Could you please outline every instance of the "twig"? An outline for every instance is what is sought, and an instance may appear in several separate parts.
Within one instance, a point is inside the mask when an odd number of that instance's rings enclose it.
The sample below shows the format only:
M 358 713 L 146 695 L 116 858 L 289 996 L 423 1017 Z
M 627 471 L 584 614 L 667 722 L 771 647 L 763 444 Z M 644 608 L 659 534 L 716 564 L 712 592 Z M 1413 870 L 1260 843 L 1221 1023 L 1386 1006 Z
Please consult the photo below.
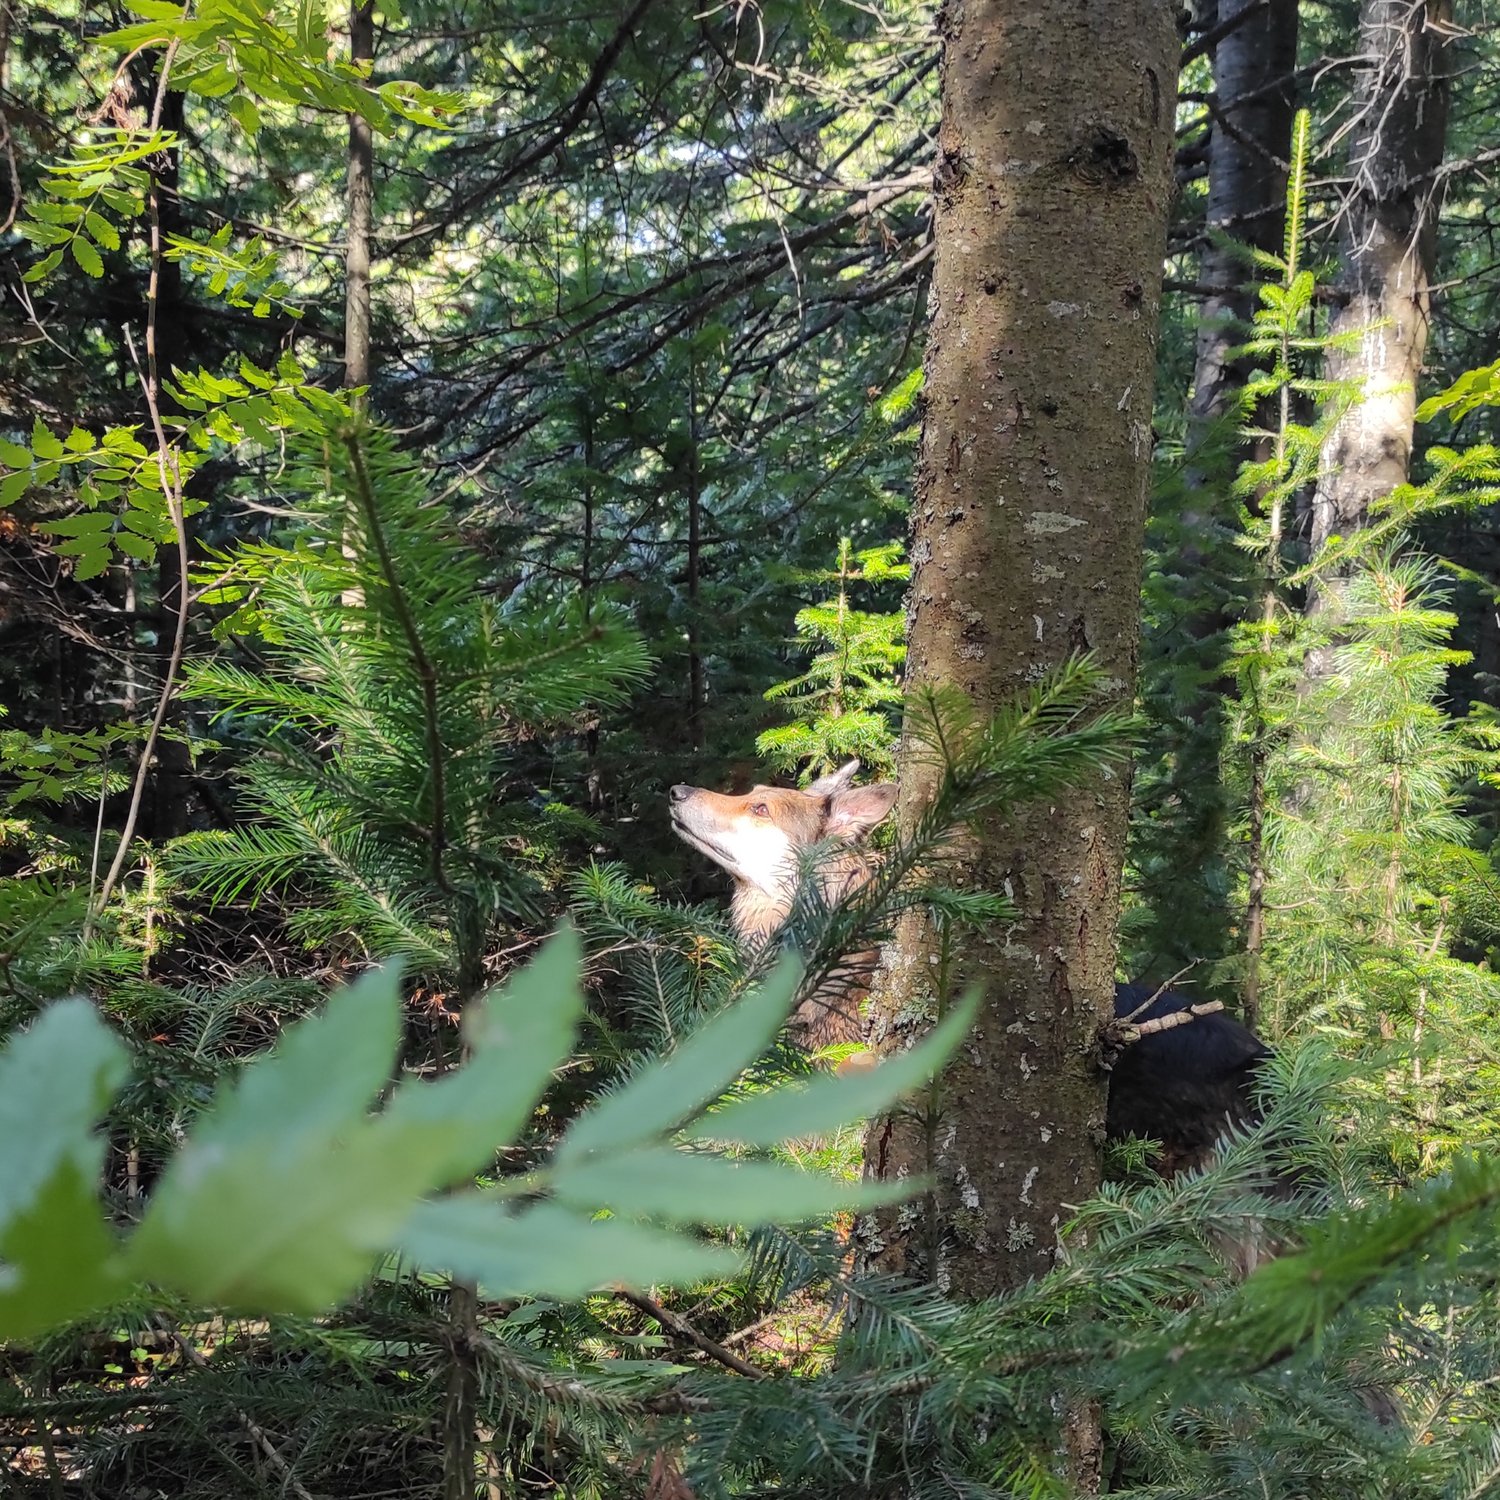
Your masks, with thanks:
M 153 719 L 141 751 L 124 828 L 102 888 L 90 905 L 90 920 L 106 907 L 122 873 L 137 823 L 155 747 L 169 711 L 184 653 L 189 609 L 188 585 L 189 562 L 180 470 L 174 454 L 169 474 L 168 457 L 170 450 L 160 412 L 156 338 L 162 253 L 158 176 L 153 171 L 149 205 L 150 239 L 150 270 L 147 294 L 146 367 L 142 372 L 127 324 L 124 333 L 142 382 L 156 443 L 156 455 L 163 494 L 176 536 L 180 577 L 179 600 L 172 648 Z M 158 130 L 171 68 L 178 44 L 175 39 L 164 54 L 151 128 Z
M 1098 1037 L 1106 1056 L 1105 1069 L 1112 1067 L 1119 1051 L 1147 1036 L 1174 1029 L 1223 1010 L 1222 1002 L 1210 1001 L 1191 1004 L 1147 1021 L 1136 1020 L 1159 1000 L 1180 978 L 1191 970 L 1201 960 L 1193 960 L 1157 988 L 1147 999 L 1124 1016 L 1118 1017 L 1099 1029 Z
M 1147 1000 L 1123 1017 L 1116 1018 L 1116 1024 L 1129 1024 L 1153 1005 L 1179 980 L 1202 960 L 1194 959 L 1174 974 L 1153 992 Z
M 744 1360 L 697 1329 L 683 1317 L 642 1294 L 622 1290 L 615 1293 L 617 1299 L 634 1307 L 692 1344 L 697 1348 L 728 1368 L 740 1374 L 756 1380 L 766 1378 L 767 1372 Z
M 726 1336 L 723 1342 L 725 1347 L 741 1342 L 752 1337 L 784 1315 L 784 1309 L 778 1307 L 764 1316 Z
M 1128 1045 L 1145 1036 L 1172 1029 L 1223 1010 L 1222 1002 L 1213 1001 L 1199 1003 L 1148 1021 L 1120 1027 L 1120 1039 L 1123 1045 Z
M 298 1500 L 314 1500 L 313 1496 L 297 1479 L 294 1472 L 277 1447 L 265 1432 L 243 1408 L 232 1405 L 231 1410 L 245 1431 L 261 1450 L 267 1461 Z M 207 1368 L 209 1361 L 183 1334 L 162 1324 L 157 1324 L 171 1338 L 180 1352 L 196 1369 Z

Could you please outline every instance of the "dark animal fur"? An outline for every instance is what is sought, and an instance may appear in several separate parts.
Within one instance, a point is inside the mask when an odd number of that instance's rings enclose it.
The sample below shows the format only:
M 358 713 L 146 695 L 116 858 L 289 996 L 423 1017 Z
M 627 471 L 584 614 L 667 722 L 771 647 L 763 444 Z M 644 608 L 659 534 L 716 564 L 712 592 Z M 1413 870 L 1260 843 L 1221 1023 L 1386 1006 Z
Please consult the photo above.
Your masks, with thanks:
M 1124 1048 L 1111 1071 L 1106 1128 L 1111 1140 L 1134 1134 L 1162 1142 L 1160 1168 L 1165 1175 L 1204 1165 L 1227 1128 L 1253 1125 L 1259 1118 L 1254 1091 L 1257 1069 L 1271 1056 L 1270 1049 L 1242 1024 L 1223 1014 L 1211 1013 L 1164 1031 L 1149 1033 Z M 1116 985 L 1115 1016 L 1128 1016 L 1149 999 L 1154 988 L 1143 984 Z M 1192 1000 L 1168 989 L 1134 1019 L 1138 1022 L 1155 1019 L 1184 1010 Z

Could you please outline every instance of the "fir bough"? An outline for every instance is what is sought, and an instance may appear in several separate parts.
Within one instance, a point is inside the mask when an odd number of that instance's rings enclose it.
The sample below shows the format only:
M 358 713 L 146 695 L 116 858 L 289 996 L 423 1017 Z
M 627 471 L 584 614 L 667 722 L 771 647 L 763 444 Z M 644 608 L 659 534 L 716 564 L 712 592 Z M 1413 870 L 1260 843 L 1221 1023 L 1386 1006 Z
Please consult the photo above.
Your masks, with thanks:
M 292 930 L 309 944 L 346 943 L 361 952 L 409 956 L 429 977 L 474 988 L 489 939 L 540 917 L 538 863 L 548 844 L 548 811 L 515 776 L 517 748 L 539 733 L 564 729 L 591 705 L 618 704 L 650 665 L 639 638 L 618 609 L 494 598 L 478 555 L 464 545 L 407 460 L 379 430 L 353 424 L 328 431 L 300 448 L 297 480 L 320 500 L 318 529 L 289 546 L 266 543 L 245 547 L 214 571 L 215 599 L 233 603 L 258 640 L 253 664 L 211 660 L 189 672 L 186 695 L 213 702 L 217 725 L 258 747 L 239 772 L 242 827 L 188 835 L 169 851 L 169 869 L 185 887 L 217 902 L 282 898 Z
M 895 543 L 855 552 L 850 538 L 843 537 L 834 571 L 811 575 L 810 580 L 837 585 L 832 597 L 798 611 L 795 623 L 798 644 L 814 654 L 805 672 L 770 688 L 764 697 L 783 706 L 793 722 L 761 733 L 756 748 L 776 769 L 812 779 L 856 758 L 877 778 L 893 774 L 896 711 L 901 701 L 899 672 L 905 656 L 903 616 L 898 612 L 873 612 L 855 607 L 851 593 L 856 585 L 875 585 L 909 579 L 910 567 L 899 562 L 900 545 Z

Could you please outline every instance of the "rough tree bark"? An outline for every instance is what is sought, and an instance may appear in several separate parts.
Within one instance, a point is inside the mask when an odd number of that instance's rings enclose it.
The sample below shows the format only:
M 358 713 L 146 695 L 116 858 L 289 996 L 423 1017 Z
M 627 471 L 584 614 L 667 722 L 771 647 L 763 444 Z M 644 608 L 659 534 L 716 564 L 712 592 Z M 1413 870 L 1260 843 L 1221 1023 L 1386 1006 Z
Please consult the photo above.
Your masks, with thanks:
M 934 298 L 913 529 L 907 685 L 955 684 L 989 710 L 1082 649 L 1095 651 L 1117 704 L 1133 695 L 1159 294 L 1169 201 L 1177 51 L 1173 6 L 1165 0 L 1085 0 L 1037 9 L 995 0 L 952 0 L 939 18 L 945 52 L 936 195 Z M 941 972 L 985 982 L 988 997 L 974 1033 L 946 1074 L 934 1119 L 906 1113 L 873 1122 L 866 1144 L 867 1171 L 879 1178 L 930 1172 L 938 1183 L 923 1212 L 891 1212 L 862 1227 L 865 1254 L 875 1267 L 927 1278 L 963 1297 L 987 1296 L 1047 1270 L 1057 1257 L 1059 1225 L 1099 1183 L 1105 1090 L 1093 1057 L 1097 1027 L 1110 1012 L 1127 804 L 1126 778 L 1101 776 L 1087 787 L 963 839 L 959 864 L 966 884 L 1010 894 L 1022 915 L 1008 927 L 954 935 L 950 951 L 928 922 L 906 920 L 887 951 L 875 998 L 875 1046 L 896 1048 L 913 1018 L 933 1015 Z M 904 750 L 899 818 L 908 829 L 931 789 L 932 773 Z
M 1340 301 L 1329 332 L 1358 337 L 1352 348 L 1329 351 L 1325 373 L 1330 380 L 1358 382 L 1361 394 L 1327 438 L 1312 510 L 1311 545 L 1315 557 L 1334 535 L 1347 535 L 1367 524 L 1372 505 L 1408 478 L 1417 388 L 1429 331 L 1430 283 L 1436 242 L 1440 181 L 1451 90 L 1451 0 L 1362 0 L 1360 30 L 1361 67 L 1356 84 L 1348 158 L 1350 185 L 1340 211 Z M 1325 576 L 1309 598 L 1309 614 L 1335 606 L 1341 579 Z M 1310 652 L 1305 675 L 1313 682 L 1331 670 L 1331 652 Z

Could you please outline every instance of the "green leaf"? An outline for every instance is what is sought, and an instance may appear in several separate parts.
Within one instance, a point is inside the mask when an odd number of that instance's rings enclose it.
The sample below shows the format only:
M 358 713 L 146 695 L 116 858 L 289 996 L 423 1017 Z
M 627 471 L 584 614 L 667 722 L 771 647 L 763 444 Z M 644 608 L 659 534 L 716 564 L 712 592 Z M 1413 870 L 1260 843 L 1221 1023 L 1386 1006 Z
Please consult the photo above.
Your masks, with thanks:
M 56 550 L 59 554 L 76 558 L 74 576 L 82 581 L 100 576 L 109 568 L 111 553 L 108 547 L 99 545 L 100 538 L 91 537 L 75 539 L 59 545 Z
M 128 530 L 122 530 L 114 534 L 113 542 L 120 551 L 135 560 L 145 563 L 152 562 L 157 556 L 158 544 Z
M 28 470 L 22 470 L 0 479 L 0 506 L 12 505 L 25 494 L 30 482 L 30 474 Z
M 599 1149 L 617 1150 L 670 1132 L 719 1095 L 767 1046 L 786 1017 L 800 978 L 800 964 L 789 954 L 760 988 L 738 1000 L 700 1027 L 671 1055 L 643 1070 L 619 1091 L 604 1098 L 569 1130 L 555 1156 L 559 1167 Z
M 921 1042 L 907 1051 L 884 1059 L 876 1069 L 839 1075 L 830 1075 L 737 1100 L 694 1124 L 687 1137 L 763 1148 L 795 1138 L 827 1134 L 840 1126 L 870 1117 L 933 1077 L 955 1050 L 973 1022 L 979 998 L 971 993 Z
M 478 1282 L 489 1296 L 542 1295 L 570 1301 L 607 1285 L 642 1287 L 666 1283 L 681 1284 L 733 1272 L 742 1257 L 731 1251 L 682 1235 L 614 1219 L 599 1219 L 547 1202 L 515 1214 L 508 1213 L 502 1200 L 476 1192 L 420 1205 L 398 1237 L 402 1250 L 419 1264 Z
M 128 1288 L 112 1264 L 119 1244 L 101 1215 L 96 1189 L 98 1162 L 87 1173 L 72 1160 L 62 1162 L 28 1207 L 17 1214 L 0 1235 L 0 1339 L 13 1340 L 41 1333 L 84 1315 L 120 1296 Z
M 912 1181 L 858 1184 L 768 1161 L 733 1162 L 709 1153 L 693 1153 L 665 1145 L 588 1159 L 551 1179 L 559 1199 L 589 1210 L 603 1206 L 623 1215 L 649 1217 L 679 1224 L 759 1224 L 805 1220 L 845 1208 L 865 1208 L 907 1197 L 918 1184 Z
M 242 355 L 238 367 L 240 375 L 247 385 L 263 391 L 272 390 L 276 384 L 275 378 L 262 371 Z
M 62 226 L 31 220 L 23 222 L 20 226 L 20 231 L 24 238 L 37 245 L 65 245 L 72 237 L 70 230 Z
M 216 62 L 193 74 L 187 86 L 190 91 L 204 97 L 213 98 L 226 96 L 235 90 L 239 82 L 237 75 L 226 62 Z
M 119 232 L 112 223 L 95 211 L 90 210 L 86 215 L 85 222 L 88 232 L 97 243 L 110 250 L 119 250 L 121 242 Z
M 246 93 L 237 93 L 229 99 L 228 111 L 247 137 L 254 138 L 260 127 L 260 113 L 253 99 Z
M 80 1167 L 95 1167 L 102 1156 L 104 1141 L 92 1135 L 93 1127 L 116 1088 L 123 1082 L 127 1067 L 124 1049 L 85 1000 L 64 1000 L 47 1007 L 33 1025 L 14 1039 L 0 1056 L 0 1227 L 30 1203 L 61 1161 L 70 1160 Z
M 109 1297 L 116 1288 L 107 1260 L 115 1245 L 101 1217 L 94 1190 L 106 1142 L 93 1128 L 127 1071 L 125 1051 L 86 1001 L 68 1000 L 53 1004 L 0 1054 L 0 1262 L 0 1338 L 16 1337 L 77 1315 Z
M 73 237 L 69 247 L 76 262 L 85 273 L 91 277 L 97 279 L 103 277 L 104 267 L 102 259 L 94 245 L 81 235 Z
M 81 537 L 109 532 L 113 525 L 113 518 L 106 513 L 92 512 L 84 512 L 60 518 L 56 520 L 38 523 L 38 530 L 56 535 Z
M 35 454 L 45 459 L 54 460 L 62 459 L 65 455 L 63 444 L 52 434 L 39 417 L 35 417 L 32 432 L 32 449 Z
M 396 970 L 388 967 L 334 996 L 320 1016 L 296 1026 L 272 1055 L 247 1067 L 238 1087 L 221 1100 L 172 1162 L 131 1245 L 130 1268 L 141 1278 L 167 1283 L 195 1300 L 253 1309 L 320 1310 L 356 1285 L 410 1211 L 412 1200 L 431 1182 L 436 1133 L 419 1125 L 393 1131 L 366 1110 L 388 1073 L 401 1019 Z
M 169 522 L 153 510 L 149 513 L 128 505 L 120 519 L 127 531 L 156 544 L 164 544 L 172 540 L 173 533 Z
M 36 219 L 48 224 L 61 225 L 70 225 L 78 221 L 84 214 L 84 209 L 76 203 L 40 202 L 33 202 L 30 209 L 31 215 Z
M 310 1313 L 321 1310 L 356 1287 L 394 1236 L 430 1177 L 430 1139 L 415 1131 L 398 1140 L 378 1128 L 378 1122 L 350 1122 L 343 1131 L 307 1128 L 291 1137 L 229 1148 L 198 1148 L 191 1139 L 171 1169 L 131 1246 L 131 1268 L 138 1277 L 168 1284 L 192 1299 L 252 1311 L 274 1309 Z
M 465 1019 L 473 1055 L 462 1069 L 433 1083 L 407 1082 L 399 1090 L 382 1118 L 398 1131 L 413 1122 L 445 1127 L 443 1152 L 433 1160 L 433 1181 L 444 1182 L 487 1165 L 498 1148 L 510 1142 L 529 1118 L 553 1071 L 567 1058 L 584 1003 L 578 979 L 583 951 L 576 930 L 566 925 L 548 941 L 537 957 L 496 992 L 483 999 Z
M 13 469 L 30 469 L 31 453 L 29 449 L 20 444 L 0 439 L 0 462 Z
M 127 191 L 110 187 L 102 187 L 99 194 L 108 206 L 117 213 L 127 217 L 134 217 L 139 213 L 142 205 L 136 197 Z
M 50 252 L 23 273 L 22 280 L 28 283 L 39 282 L 55 271 L 61 263 L 63 251 L 59 248 Z

